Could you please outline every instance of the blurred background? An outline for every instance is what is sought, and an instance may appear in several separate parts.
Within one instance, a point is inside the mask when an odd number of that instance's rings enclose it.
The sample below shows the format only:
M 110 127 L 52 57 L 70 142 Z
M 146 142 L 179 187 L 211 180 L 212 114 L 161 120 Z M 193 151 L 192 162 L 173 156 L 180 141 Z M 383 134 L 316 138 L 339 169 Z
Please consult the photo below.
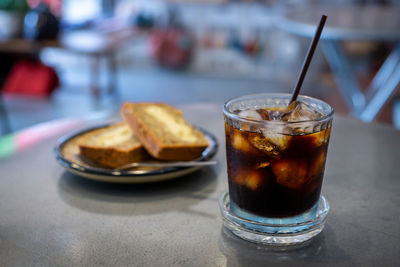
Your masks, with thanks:
M 287 10 L 298 8 L 312 9 L 319 5 L 332 10 L 338 7 L 363 9 L 370 6 L 394 10 L 397 21 L 400 16 L 397 12 L 400 2 L 395 0 L 294 0 L 288 1 L 268 0 L 262 1 L 192 0 L 0 0 L 0 117 L 1 121 L 0 134 L 4 135 L 39 123 L 66 117 L 78 117 L 95 112 L 117 112 L 123 101 L 164 101 L 173 104 L 204 101 L 214 101 L 220 103 L 238 95 L 271 91 L 290 92 L 294 86 L 311 38 L 305 34 L 296 34 L 298 25 L 284 23 Z M 349 38 L 345 43 L 341 38 L 340 47 L 343 51 L 361 88 L 368 87 L 382 65 L 398 43 L 397 36 L 392 38 L 360 39 Z M 313 59 L 301 93 L 323 99 L 334 106 L 337 114 L 354 116 L 354 112 L 343 97 L 343 93 L 333 71 L 334 67 L 327 62 L 329 50 L 323 51 L 320 45 Z M 394 72 L 390 94 L 374 120 L 400 127 L 396 114 L 399 107 L 397 98 L 398 76 Z M 385 19 L 389 24 L 394 19 L 387 17 L 376 19 L 372 10 L 366 18 L 383 24 L 380 33 L 386 33 Z M 393 53 L 392 67 L 399 72 L 398 55 Z M 340 22 L 349 22 L 349 28 L 353 22 L 345 17 Z M 327 25 L 334 19 L 329 15 Z M 313 23 L 315 28 L 318 23 L 317 18 Z M 340 58 L 334 53 L 333 60 Z

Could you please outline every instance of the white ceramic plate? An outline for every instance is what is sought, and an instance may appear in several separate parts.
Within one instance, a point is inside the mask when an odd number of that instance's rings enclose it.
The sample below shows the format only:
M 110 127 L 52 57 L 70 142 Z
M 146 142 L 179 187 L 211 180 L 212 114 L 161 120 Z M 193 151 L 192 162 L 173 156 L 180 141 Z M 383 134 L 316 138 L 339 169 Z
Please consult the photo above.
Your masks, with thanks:
M 57 161 L 68 171 L 84 178 L 98 181 L 116 183 L 144 183 L 157 182 L 177 178 L 191 173 L 201 168 L 201 166 L 191 167 L 176 167 L 154 168 L 141 169 L 121 171 L 117 171 L 93 165 L 83 160 L 79 154 L 79 148 L 77 144 L 77 140 L 79 136 L 87 132 L 108 126 L 109 125 L 103 125 L 101 126 L 95 127 L 83 130 L 73 134 L 61 137 L 57 142 L 54 151 L 55 156 Z M 203 132 L 209 142 L 209 146 L 205 149 L 200 157 L 195 161 L 206 161 L 211 159 L 216 153 L 218 149 L 217 139 L 210 133 L 202 129 L 198 129 Z

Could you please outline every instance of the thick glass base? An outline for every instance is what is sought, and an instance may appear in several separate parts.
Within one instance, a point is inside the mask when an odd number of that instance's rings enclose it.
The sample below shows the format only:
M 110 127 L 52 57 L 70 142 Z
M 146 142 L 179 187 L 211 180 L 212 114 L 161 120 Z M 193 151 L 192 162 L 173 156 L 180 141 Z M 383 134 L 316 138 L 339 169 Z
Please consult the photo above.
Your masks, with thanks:
M 223 219 L 224 226 L 237 236 L 241 238 L 252 242 L 284 247 L 299 246 L 306 243 L 321 232 L 323 228 L 330 209 L 328 201 L 321 195 L 318 203 L 311 209 L 307 212 L 299 216 L 281 219 L 271 218 L 264 218 L 247 213 L 240 209 L 234 204 L 231 205 L 228 192 L 224 192 L 219 199 L 219 203 Z

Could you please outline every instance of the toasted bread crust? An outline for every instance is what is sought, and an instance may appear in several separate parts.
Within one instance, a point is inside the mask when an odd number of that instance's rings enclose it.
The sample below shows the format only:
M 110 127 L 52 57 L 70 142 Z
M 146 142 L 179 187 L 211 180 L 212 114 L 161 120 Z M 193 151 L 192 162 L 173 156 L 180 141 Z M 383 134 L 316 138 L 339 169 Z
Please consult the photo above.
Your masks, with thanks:
M 192 160 L 200 156 L 203 150 L 208 146 L 208 142 L 202 133 L 191 126 L 187 121 L 183 119 L 181 111 L 165 103 L 124 103 L 121 112 L 124 119 L 131 127 L 136 136 L 151 155 L 155 158 L 162 160 Z M 157 127 L 154 122 L 150 122 L 148 117 L 143 114 L 143 109 L 151 105 L 155 105 L 163 109 L 163 111 L 172 116 L 187 126 L 190 126 L 192 132 L 197 138 L 196 142 L 188 143 L 178 139 L 171 143 L 161 139 L 168 134 L 162 126 Z M 164 132 L 161 135 L 160 132 Z
M 129 163 L 141 161 L 147 158 L 146 152 L 143 147 L 138 148 L 134 150 L 128 151 L 121 150 L 110 148 L 101 148 L 80 146 L 80 154 L 100 165 L 109 168 L 116 168 Z
M 141 161 L 150 157 L 142 145 L 135 139 L 130 142 L 129 145 L 124 144 L 120 145 L 106 146 L 100 144 L 96 144 L 96 142 L 89 142 L 88 140 L 95 137 L 105 131 L 111 131 L 122 123 L 117 123 L 110 126 L 94 130 L 89 132 L 82 135 L 78 141 L 79 150 L 81 155 L 90 160 L 104 167 L 111 168 L 116 168 L 129 163 L 134 162 Z

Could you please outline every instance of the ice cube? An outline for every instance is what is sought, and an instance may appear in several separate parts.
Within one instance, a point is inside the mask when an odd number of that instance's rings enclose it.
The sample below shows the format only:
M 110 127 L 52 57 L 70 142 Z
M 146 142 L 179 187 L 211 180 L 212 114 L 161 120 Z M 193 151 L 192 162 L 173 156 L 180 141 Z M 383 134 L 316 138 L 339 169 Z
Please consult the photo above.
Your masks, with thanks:
M 328 128 L 326 129 L 316 133 L 311 134 L 311 135 L 314 139 L 313 140 L 314 145 L 316 146 L 320 146 L 327 143 L 329 140 L 330 132 L 330 128 Z
M 277 126 L 272 129 L 269 129 L 265 128 L 261 129 L 263 136 L 267 141 L 275 146 L 280 151 L 281 151 L 285 150 L 288 146 L 291 137 L 292 136 L 283 134 L 282 133 L 288 131 L 285 129 L 279 129 L 279 126 Z
M 246 119 L 253 120 L 262 120 L 262 118 L 260 114 L 255 110 L 247 109 L 249 110 L 241 110 L 238 114 L 238 116 Z M 246 131 L 254 131 L 257 127 L 250 122 L 245 122 L 241 121 L 240 124 L 240 129 Z
M 305 135 L 301 137 L 303 141 L 308 143 L 309 145 L 309 149 L 312 149 L 320 147 L 326 145 L 329 140 L 330 132 L 330 128 L 326 129 L 321 131 L 308 134 Z
M 240 170 L 235 177 L 235 182 L 240 185 L 244 186 L 252 190 L 255 190 L 261 185 L 262 181 L 262 175 L 258 171 L 252 170 Z
M 244 152 L 250 152 L 254 149 L 243 134 L 239 131 L 238 130 L 234 130 L 231 134 L 231 143 L 234 149 Z
M 314 120 L 320 118 L 321 116 L 320 114 L 307 104 L 303 102 L 299 101 L 293 101 L 288 107 L 285 113 L 283 114 L 281 119 L 284 121 L 290 121 L 288 122 L 295 121 Z
M 267 154 L 272 157 L 274 157 L 278 156 L 280 152 L 285 150 L 288 146 L 291 137 L 289 136 L 272 132 L 266 129 L 261 129 L 262 133 L 263 134 L 255 134 L 251 135 L 250 141 L 253 146 L 259 150 Z
M 279 147 L 268 140 L 262 135 L 260 134 L 255 134 L 251 136 L 250 141 L 253 146 L 259 150 L 271 155 L 272 156 L 276 156 L 279 152 Z
M 264 137 L 271 143 L 278 147 L 280 151 L 281 151 L 285 150 L 288 146 L 291 136 L 275 133 L 264 131 L 266 132 L 263 132 Z
M 269 111 L 266 109 L 258 109 L 256 110 L 263 120 L 271 120 Z
M 261 115 L 255 110 L 251 109 L 247 109 L 249 110 L 241 110 L 238 114 L 238 116 L 244 118 L 254 120 L 261 120 L 263 119 Z
M 270 162 L 261 162 L 257 164 L 256 168 L 259 169 L 265 168 L 269 166 L 270 166 Z
M 327 154 L 323 151 L 322 151 L 312 160 L 312 164 L 310 164 L 308 175 L 311 177 L 321 174 L 324 170 L 326 155 Z
M 307 181 L 307 162 L 301 160 L 291 159 L 283 159 L 272 162 L 271 167 L 274 174 L 276 178 L 276 182 L 281 185 L 295 190 L 301 189 L 301 188 Z

